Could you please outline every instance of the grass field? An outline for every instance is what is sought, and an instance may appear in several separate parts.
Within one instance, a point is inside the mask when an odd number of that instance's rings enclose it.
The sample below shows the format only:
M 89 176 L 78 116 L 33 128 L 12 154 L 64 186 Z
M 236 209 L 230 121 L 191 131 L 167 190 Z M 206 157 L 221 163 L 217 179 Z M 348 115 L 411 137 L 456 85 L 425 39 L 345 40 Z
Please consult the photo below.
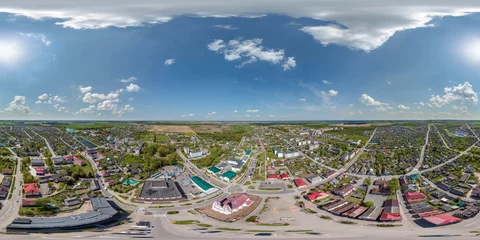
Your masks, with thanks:
M 69 128 L 75 130 L 98 129 L 102 129 L 114 127 L 124 126 L 128 126 L 131 124 L 124 122 L 90 122 L 80 123 L 73 122 L 69 123 L 63 124 L 64 125 L 65 128 Z M 57 126 L 62 125 L 62 124 L 58 124 Z
M 254 129 L 254 127 L 248 124 L 233 124 L 235 125 L 230 125 L 230 130 L 236 132 L 246 132 L 250 131 Z

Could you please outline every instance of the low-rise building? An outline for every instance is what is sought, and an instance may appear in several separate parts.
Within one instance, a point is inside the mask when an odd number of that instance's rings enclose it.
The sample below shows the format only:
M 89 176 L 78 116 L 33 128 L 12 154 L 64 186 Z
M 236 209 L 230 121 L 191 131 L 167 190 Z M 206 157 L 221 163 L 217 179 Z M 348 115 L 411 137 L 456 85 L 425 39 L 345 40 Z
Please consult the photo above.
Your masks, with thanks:
M 249 195 L 244 193 L 243 194 L 239 194 L 231 198 L 228 198 L 222 201 L 215 201 L 212 206 L 212 210 L 213 210 L 222 214 L 224 214 L 229 215 L 239 211 L 244 208 L 251 206 L 254 202 L 251 200 Z
M 409 204 L 413 204 L 423 202 L 427 199 L 426 198 L 425 194 L 424 194 L 420 192 L 407 192 L 404 194 Z

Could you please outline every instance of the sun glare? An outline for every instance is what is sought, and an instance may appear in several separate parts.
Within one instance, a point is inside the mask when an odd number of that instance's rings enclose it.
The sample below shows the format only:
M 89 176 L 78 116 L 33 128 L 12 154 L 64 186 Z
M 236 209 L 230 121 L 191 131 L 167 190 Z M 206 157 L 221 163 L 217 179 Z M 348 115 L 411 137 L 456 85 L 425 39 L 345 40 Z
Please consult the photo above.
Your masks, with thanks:
M 470 42 L 464 46 L 464 52 L 467 58 L 473 62 L 480 62 L 480 40 L 474 40 Z
M 0 64 L 9 64 L 13 63 L 19 59 L 21 55 L 21 51 L 20 47 L 17 43 L 9 42 L 1 42 L 0 40 Z

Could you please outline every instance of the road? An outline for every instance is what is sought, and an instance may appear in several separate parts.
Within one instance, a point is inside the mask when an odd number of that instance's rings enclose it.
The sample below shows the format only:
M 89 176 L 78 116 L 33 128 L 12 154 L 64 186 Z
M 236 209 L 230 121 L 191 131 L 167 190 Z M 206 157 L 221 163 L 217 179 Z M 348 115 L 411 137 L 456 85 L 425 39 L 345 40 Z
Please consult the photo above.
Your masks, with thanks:
M 209 176 L 203 172 L 194 164 L 187 158 L 184 155 L 179 148 L 178 150 L 177 148 L 177 154 L 181 157 L 184 162 L 185 166 L 185 168 L 187 168 L 191 171 L 196 175 L 200 177 L 204 180 L 208 182 L 213 183 L 213 185 L 217 186 L 223 189 L 224 188 L 228 187 L 229 185 L 216 179 Z
M 444 145 L 446 148 L 451 150 L 451 149 L 446 142 L 443 137 L 438 130 L 437 126 L 435 125 L 433 125 L 435 129 L 436 130 L 438 135 L 439 135 L 441 139 L 444 144 Z
M 345 171 L 347 170 L 358 160 L 373 138 L 377 130 L 377 128 L 375 128 L 371 135 L 369 139 L 365 144 L 359 151 L 355 156 L 355 157 L 340 169 L 340 171 Z
M 428 126 L 428 130 L 426 134 L 426 139 L 425 143 L 422 148 L 421 151 L 419 159 L 415 167 L 414 167 L 410 173 L 414 173 L 418 172 L 418 171 L 422 165 L 424 160 L 424 154 L 429 141 L 429 134 L 431 127 L 430 123 Z
M 32 130 L 32 132 L 39 136 L 39 137 L 43 138 L 48 148 L 51 153 L 52 157 L 56 157 L 57 156 L 55 152 L 53 150 L 46 138 L 37 133 Z
M 17 154 L 9 148 L 8 148 L 17 160 L 17 163 L 15 177 L 15 181 L 11 183 L 13 184 L 14 188 L 11 199 L 7 199 L 3 202 L 3 206 L 0 212 L 0 229 L 3 229 L 15 219 L 18 215 L 18 211 L 19 211 L 22 199 L 21 188 L 21 184 L 23 177 L 21 171 L 21 158 L 17 156 Z

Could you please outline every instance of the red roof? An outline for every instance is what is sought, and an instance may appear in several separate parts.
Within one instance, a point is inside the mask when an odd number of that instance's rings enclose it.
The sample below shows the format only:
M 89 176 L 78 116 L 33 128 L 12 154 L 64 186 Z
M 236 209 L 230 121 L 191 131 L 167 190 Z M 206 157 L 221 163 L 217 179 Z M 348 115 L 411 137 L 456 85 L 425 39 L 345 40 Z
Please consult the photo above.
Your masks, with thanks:
M 406 192 L 405 195 L 406 198 L 409 199 L 419 199 L 427 197 L 422 193 L 420 192 Z
M 303 179 L 294 179 L 294 182 L 296 186 L 300 188 L 300 187 L 304 187 L 307 186 L 304 181 Z
M 239 194 L 222 202 L 222 205 L 229 205 L 233 211 L 233 209 L 237 209 L 241 206 L 245 204 L 248 205 L 250 205 L 254 202 L 249 199 L 249 195 L 245 194 Z
M 40 194 L 40 191 L 37 184 L 33 183 L 29 184 L 25 184 L 23 188 L 24 191 L 26 195 L 36 195 Z
M 455 223 L 462 221 L 460 220 L 462 219 L 454 217 L 447 214 L 440 214 L 438 215 L 426 217 L 422 218 L 426 221 L 430 223 L 439 226 L 439 225 L 443 225 Z
M 35 202 L 36 198 L 25 198 L 23 199 L 22 200 L 22 205 L 25 206 L 33 206 Z
M 45 170 L 44 168 L 35 168 L 36 174 L 44 174 Z
M 105 170 L 103 171 L 102 172 L 102 176 L 106 177 L 110 176 L 109 172 Z
M 383 212 L 381 216 L 380 217 L 380 221 L 401 221 L 402 219 L 401 214 L 399 212 L 393 213 Z
M 269 174 L 267 177 L 267 179 L 280 179 L 280 176 L 276 174 Z
M 283 173 L 280 175 L 281 179 L 288 179 L 288 174 L 284 172 L 285 173 Z
M 312 193 L 308 193 L 307 196 L 308 197 L 310 201 L 314 201 L 320 198 L 328 197 L 329 196 L 328 193 L 322 192 L 323 193 L 315 192 L 310 192 Z

